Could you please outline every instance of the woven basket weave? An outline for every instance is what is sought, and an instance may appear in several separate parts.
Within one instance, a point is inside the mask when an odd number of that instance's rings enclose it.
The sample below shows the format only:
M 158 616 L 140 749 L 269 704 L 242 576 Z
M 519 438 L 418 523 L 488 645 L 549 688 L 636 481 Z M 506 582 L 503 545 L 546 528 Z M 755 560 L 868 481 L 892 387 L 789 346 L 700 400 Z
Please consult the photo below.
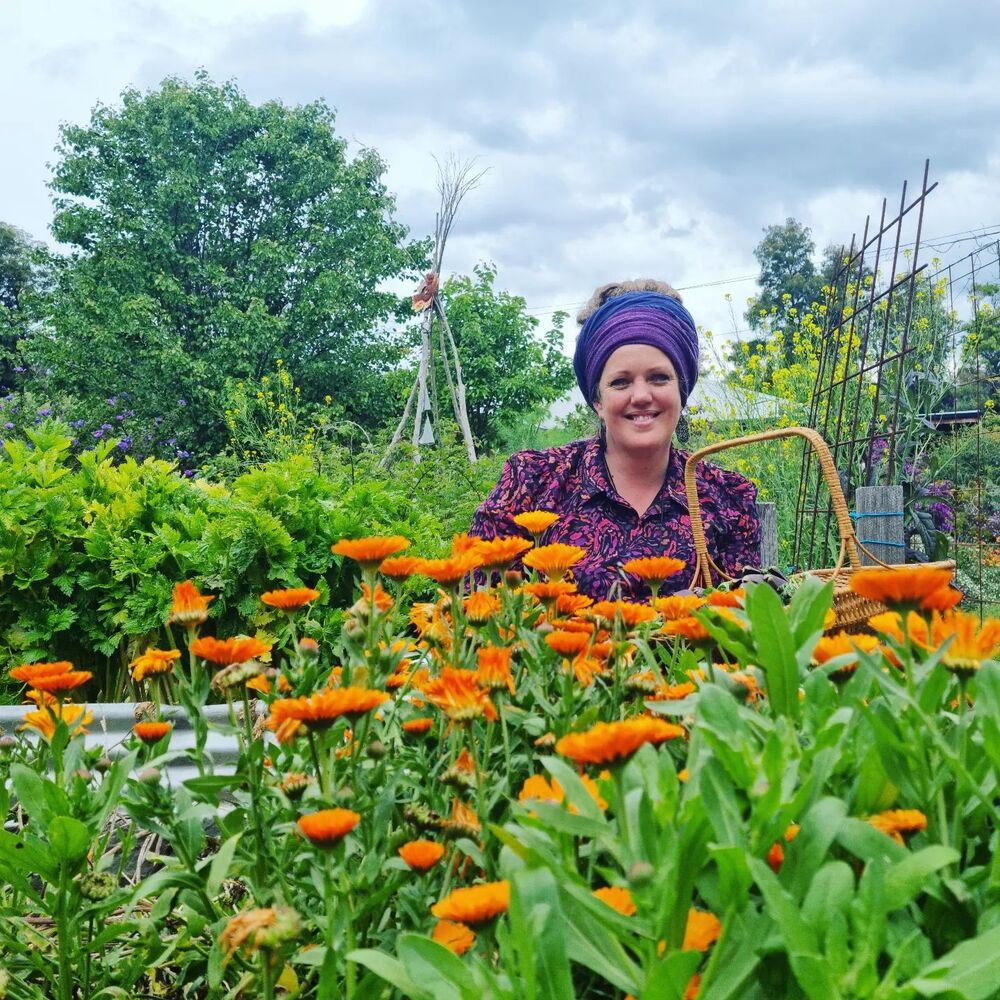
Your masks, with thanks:
M 839 556 L 833 568 L 808 570 L 796 576 L 810 575 L 834 582 L 833 606 L 837 619 L 831 631 L 863 632 L 868 630 L 868 618 L 887 609 L 885 605 L 854 593 L 850 588 L 851 575 L 862 568 L 860 553 L 864 552 L 876 565 L 889 569 L 901 568 L 885 564 L 858 541 L 833 459 L 822 437 L 814 429 L 803 427 L 789 427 L 714 443 L 690 454 L 685 467 L 685 488 L 696 555 L 696 566 L 691 586 L 713 587 L 713 571 L 719 581 L 732 578 L 719 568 L 709 554 L 695 478 L 696 465 L 705 457 L 719 451 L 752 443 L 789 437 L 802 437 L 811 445 L 817 457 L 822 475 L 829 490 L 840 539 Z M 922 564 L 929 567 L 955 569 L 953 560 Z

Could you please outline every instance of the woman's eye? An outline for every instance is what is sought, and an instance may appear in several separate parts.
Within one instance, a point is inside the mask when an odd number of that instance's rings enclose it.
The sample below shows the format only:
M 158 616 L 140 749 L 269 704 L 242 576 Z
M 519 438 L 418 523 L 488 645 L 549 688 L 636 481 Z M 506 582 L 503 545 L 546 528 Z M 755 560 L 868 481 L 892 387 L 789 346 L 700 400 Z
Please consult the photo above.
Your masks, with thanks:
M 655 374 L 650 377 L 650 381 L 657 384 L 664 384 L 670 381 L 670 376 L 666 374 Z
M 628 384 L 626 379 L 621 378 L 615 378 L 610 383 L 610 388 L 624 388 Z

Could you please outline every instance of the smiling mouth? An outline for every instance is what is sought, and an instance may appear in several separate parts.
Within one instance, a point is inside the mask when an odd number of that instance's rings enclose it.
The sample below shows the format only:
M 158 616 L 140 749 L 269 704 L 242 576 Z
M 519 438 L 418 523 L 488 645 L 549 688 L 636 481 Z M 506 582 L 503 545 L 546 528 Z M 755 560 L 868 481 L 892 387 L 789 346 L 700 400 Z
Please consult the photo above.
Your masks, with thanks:
M 642 426 L 650 423 L 660 414 L 656 413 L 641 413 L 626 416 L 627 419 L 637 425 Z

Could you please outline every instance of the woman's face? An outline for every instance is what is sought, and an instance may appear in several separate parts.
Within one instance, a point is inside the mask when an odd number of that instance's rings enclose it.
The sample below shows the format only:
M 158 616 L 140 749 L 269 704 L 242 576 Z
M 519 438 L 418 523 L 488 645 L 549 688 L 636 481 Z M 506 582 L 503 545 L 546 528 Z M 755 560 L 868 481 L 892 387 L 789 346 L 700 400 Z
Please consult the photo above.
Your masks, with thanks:
M 605 425 L 609 449 L 637 453 L 668 448 L 681 414 L 681 404 L 678 378 L 670 358 L 658 348 L 643 344 L 627 344 L 614 351 L 607 360 L 599 380 L 599 397 L 592 405 Z

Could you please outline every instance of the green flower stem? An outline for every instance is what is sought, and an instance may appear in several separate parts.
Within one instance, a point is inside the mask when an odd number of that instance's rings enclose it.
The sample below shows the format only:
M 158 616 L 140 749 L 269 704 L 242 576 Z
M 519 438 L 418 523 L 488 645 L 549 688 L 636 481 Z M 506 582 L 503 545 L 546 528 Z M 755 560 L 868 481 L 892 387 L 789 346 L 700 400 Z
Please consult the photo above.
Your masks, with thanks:
M 67 909 L 67 902 L 70 892 L 70 880 L 68 863 L 64 861 L 60 863 L 58 881 L 55 918 L 56 922 L 58 964 L 59 972 L 59 1000 L 72 1000 L 74 989 L 74 978 L 72 970 L 70 945 L 69 920 Z
M 632 853 L 631 840 L 626 810 L 626 800 L 623 774 L 626 762 L 619 762 L 610 767 L 612 778 L 613 799 L 618 828 L 618 832 L 624 846 L 628 860 L 631 861 Z
M 326 771 L 321 764 L 316 743 L 315 736 L 311 729 L 307 729 L 307 738 L 314 767 L 320 785 L 320 789 L 326 799 L 330 800 L 330 794 Z
M 485 834 L 487 823 L 484 777 L 482 771 L 482 764 L 478 749 L 478 741 L 471 737 L 471 731 L 467 743 L 472 757 L 475 771 L 477 814 L 479 820 L 481 833 Z M 488 878 L 493 878 L 493 863 L 489 854 L 484 854 Z M 484 757 L 488 760 L 488 746 Z
M 265 1000 L 274 1000 L 275 995 L 274 988 L 274 971 L 272 967 L 272 956 L 269 949 L 261 949 L 258 953 L 261 969 L 261 997 Z
M 262 779 L 259 756 L 259 749 L 253 735 L 253 715 L 248 690 L 244 684 L 242 687 L 243 713 L 244 718 L 245 758 L 247 762 L 251 807 L 256 845 L 255 856 L 256 894 L 260 903 L 259 895 L 263 886 L 267 885 L 268 854 L 264 836 L 264 822 L 261 810 Z
M 958 723 L 958 757 L 959 765 L 963 770 L 967 768 L 968 748 L 972 720 L 967 713 L 967 679 L 959 674 L 958 684 L 959 692 Z M 955 799 L 952 804 L 953 814 L 952 820 L 953 824 L 952 844 L 960 856 L 958 864 L 960 870 L 964 828 L 962 823 L 964 800 L 959 799 L 957 785 Z
M 506 697 L 501 693 L 497 698 L 497 707 L 498 711 L 502 737 L 505 767 L 505 775 L 512 775 L 512 768 L 510 742 L 505 707 L 506 709 Z
M 91 997 L 91 943 L 93 939 L 94 917 L 93 911 L 88 916 L 87 938 L 86 939 L 84 957 L 84 980 L 83 997 Z

